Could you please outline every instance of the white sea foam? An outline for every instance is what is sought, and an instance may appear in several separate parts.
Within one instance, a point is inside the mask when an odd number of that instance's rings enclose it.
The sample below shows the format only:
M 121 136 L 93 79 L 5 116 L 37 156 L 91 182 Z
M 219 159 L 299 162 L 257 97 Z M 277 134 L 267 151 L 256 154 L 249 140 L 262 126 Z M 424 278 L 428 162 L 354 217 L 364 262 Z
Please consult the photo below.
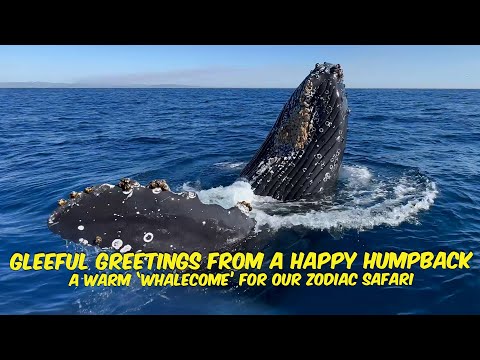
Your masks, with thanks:
M 257 221 L 257 231 L 265 225 L 274 230 L 299 226 L 314 229 L 355 229 L 360 231 L 382 225 L 397 226 L 404 222 L 417 220 L 417 215 L 420 211 L 428 210 L 433 203 L 438 192 L 435 183 L 420 175 L 410 175 L 404 174 L 396 178 L 377 179 L 368 168 L 361 166 L 343 166 L 341 174 L 339 188 L 335 197 L 327 201 L 309 202 L 303 201 L 284 203 L 269 197 L 256 196 L 248 182 L 238 181 L 228 186 L 222 186 L 204 190 L 195 189 L 187 183 L 183 185 L 184 190 L 197 191 L 199 199 L 206 204 L 218 204 L 225 208 L 234 207 L 238 201 L 247 201 L 252 204 L 253 210 L 250 215 Z
M 220 163 L 216 163 L 213 165 L 220 168 L 235 169 L 245 166 L 246 163 L 244 162 L 218 162 Z
M 242 181 L 238 181 L 226 187 L 221 186 L 205 190 L 200 190 L 193 187 L 191 183 L 184 183 L 182 189 L 185 191 L 197 191 L 198 196 L 200 201 L 206 204 L 217 204 L 227 209 L 233 207 L 240 201 L 244 201 L 253 202 L 253 200 L 256 196 L 253 191 L 249 183 Z
M 352 166 L 344 165 L 340 170 L 340 179 L 347 179 L 350 186 L 355 187 L 364 186 L 368 185 L 372 178 L 372 174 L 366 167 L 360 166 Z
M 433 182 L 429 182 L 424 190 L 417 194 L 415 198 L 402 204 L 402 197 L 390 199 L 380 203 L 364 208 L 345 205 L 337 209 L 333 209 L 322 211 L 311 210 L 305 213 L 298 213 L 286 215 L 269 215 L 263 211 L 259 211 L 254 215 L 259 227 L 264 224 L 274 229 L 278 229 L 284 227 L 302 226 L 313 229 L 330 229 L 334 228 L 353 229 L 361 230 L 370 229 L 376 226 L 383 225 L 397 226 L 403 222 L 413 220 L 420 210 L 428 210 L 433 203 L 437 193 L 436 187 Z

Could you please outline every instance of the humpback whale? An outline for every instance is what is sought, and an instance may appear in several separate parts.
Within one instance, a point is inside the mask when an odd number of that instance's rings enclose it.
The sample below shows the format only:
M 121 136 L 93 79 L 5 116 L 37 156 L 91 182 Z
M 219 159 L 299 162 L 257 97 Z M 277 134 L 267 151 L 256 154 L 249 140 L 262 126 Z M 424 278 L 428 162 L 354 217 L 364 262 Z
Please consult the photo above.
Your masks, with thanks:
M 88 187 L 81 192 L 71 192 L 68 200 L 61 199 L 48 220 L 49 229 L 64 239 L 88 246 L 96 246 L 121 252 L 192 252 L 231 251 L 247 241 L 253 233 L 256 222 L 249 214 L 253 207 L 243 200 L 227 210 L 219 205 L 202 203 L 194 192 L 187 191 L 178 193 L 171 191 L 165 180 L 154 180 L 144 186 L 132 179 L 124 178 L 117 185 L 105 184 Z M 293 93 L 283 108 L 268 136 L 249 163 L 245 167 L 239 176 L 250 182 L 257 195 L 270 196 L 283 201 L 319 196 L 334 188 L 345 148 L 347 127 L 348 108 L 341 66 L 325 63 L 316 66 Z

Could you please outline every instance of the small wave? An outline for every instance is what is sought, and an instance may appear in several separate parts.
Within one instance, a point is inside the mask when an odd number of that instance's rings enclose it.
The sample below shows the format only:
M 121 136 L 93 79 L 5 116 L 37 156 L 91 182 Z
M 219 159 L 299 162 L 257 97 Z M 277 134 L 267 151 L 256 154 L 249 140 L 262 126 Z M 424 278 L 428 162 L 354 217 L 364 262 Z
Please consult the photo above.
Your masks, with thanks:
M 247 163 L 243 162 L 218 162 L 220 163 L 215 163 L 214 166 L 221 168 L 233 169 L 237 169 L 242 167 Z
M 183 189 L 197 191 L 199 199 L 206 204 L 218 204 L 225 208 L 233 207 L 240 201 L 249 201 L 254 206 L 251 215 L 257 222 L 257 232 L 265 226 L 273 230 L 278 230 L 282 228 L 291 228 L 299 226 L 311 229 L 322 230 L 338 229 L 343 230 L 355 229 L 361 231 L 382 225 L 391 226 L 397 226 L 404 222 L 417 221 L 417 214 L 421 211 L 428 210 L 434 202 L 438 192 L 435 183 L 419 173 L 411 174 L 402 174 L 398 177 L 385 178 L 379 179 L 367 168 L 363 166 L 343 166 L 336 195 L 320 201 L 314 201 L 280 202 L 270 197 L 256 196 L 249 183 L 242 181 L 238 181 L 228 186 L 221 186 L 205 190 L 194 188 L 188 183 L 184 184 Z
M 141 137 L 136 137 L 128 139 L 127 141 L 131 143 L 148 144 L 159 144 L 172 143 L 170 142 L 172 141 L 165 137 L 159 137 L 143 136 L 139 136 Z
M 340 171 L 340 179 L 347 179 L 350 185 L 354 187 L 360 186 L 364 186 L 368 185 L 371 180 L 373 175 L 366 167 L 358 166 L 352 166 L 344 165 Z

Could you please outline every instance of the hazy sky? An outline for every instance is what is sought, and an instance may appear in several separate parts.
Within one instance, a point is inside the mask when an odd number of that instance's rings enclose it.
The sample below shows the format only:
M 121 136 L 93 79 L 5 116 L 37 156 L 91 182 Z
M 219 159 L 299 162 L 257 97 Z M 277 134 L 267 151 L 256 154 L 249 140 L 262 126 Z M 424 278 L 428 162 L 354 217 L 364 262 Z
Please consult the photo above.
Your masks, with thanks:
M 221 87 L 296 87 L 317 62 L 340 63 L 344 68 L 345 82 L 348 87 L 403 87 L 426 88 L 480 88 L 480 46 L 365 46 L 361 45 L 317 46 L 292 45 L 288 46 L 239 45 L 193 46 L 115 46 L 108 45 L 86 46 L 38 46 L 0 46 L 0 82 L 28 82 L 33 81 L 121 85 L 142 84 L 146 85 L 169 84 Z

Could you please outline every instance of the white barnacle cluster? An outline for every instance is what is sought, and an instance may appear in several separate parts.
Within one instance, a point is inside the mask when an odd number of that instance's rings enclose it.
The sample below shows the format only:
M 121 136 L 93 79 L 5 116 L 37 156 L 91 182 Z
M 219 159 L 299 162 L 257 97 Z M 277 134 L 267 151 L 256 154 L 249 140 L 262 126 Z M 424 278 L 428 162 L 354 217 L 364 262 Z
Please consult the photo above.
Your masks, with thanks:
M 275 156 L 274 157 L 270 157 L 265 163 L 265 161 L 261 161 L 258 165 L 256 172 L 252 179 L 255 181 L 257 178 L 262 176 L 266 172 L 271 170 L 272 166 L 276 163 L 281 160 L 281 157 Z
M 49 225 L 53 225 L 54 223 L 54 219 L 57 213 L 56 212 L 52 213 L 49 217 L 48 222 Z
M 153 233 L 149 232 L 145 232 L 144 234 L 143 241 L 147 243 L 151 242 L 152 241 L 154 237 Z
M 181 196 L 188 199 L 192 199 L 197 197 L 196 193 L 191 191 L 185 191 L 180 193 Z
M 339 157 L 341 152 L 338 148 L 331 158 L 329 162 L 332 163 L 329 165 L 329 169 L 332 171 L 336 170 L 338 166 L 339 162 Z M 325 182 L 329 180 L 331 178 L 330 173 L 326 173 L 323 180 Z
M 120 249 L 120 253 L 124 253 L 129 251 L 133 248 L 131 246 L 127 244 L 128 245 L 126 245 Z
M 281 163 L 278 167 L 279 171 L 278 176 L 279 178 L 283 178 L 282 182 L 286 180 L 289 177 L 287 176 L 284 177 L 286 171 L 290 168 L 292 168 L 296 165 L 294 160 L 296 160 L 300 158 L 304 155 L 304 150 L 292 150 L 291 152 L 282 158 L 281 156 Z
M 123 246 L 124 243 L 122 239 L 117 238 L 112 241 L 111 246 L 113 248 L 120 251 L 120 253 L 125 253 L 131 250 L 132 249 L 131 245 L 127 244 L 126 244 Z
M 114 249 L 118 250 L 122 247 L 123 243 L 123 240 L 121 239 L 114 239 L 111 244 Z
M 240 209 L 240 211 L 243 213 L 247 215 L 249 214 L 249 209 L 243 202 L 239 202 L 235 205 Z
M 325 174 L 323 179 L 323 183 L 324 182 L 328 181 L 331 177 L 330 173 L 328 172 L 326 173 Z

